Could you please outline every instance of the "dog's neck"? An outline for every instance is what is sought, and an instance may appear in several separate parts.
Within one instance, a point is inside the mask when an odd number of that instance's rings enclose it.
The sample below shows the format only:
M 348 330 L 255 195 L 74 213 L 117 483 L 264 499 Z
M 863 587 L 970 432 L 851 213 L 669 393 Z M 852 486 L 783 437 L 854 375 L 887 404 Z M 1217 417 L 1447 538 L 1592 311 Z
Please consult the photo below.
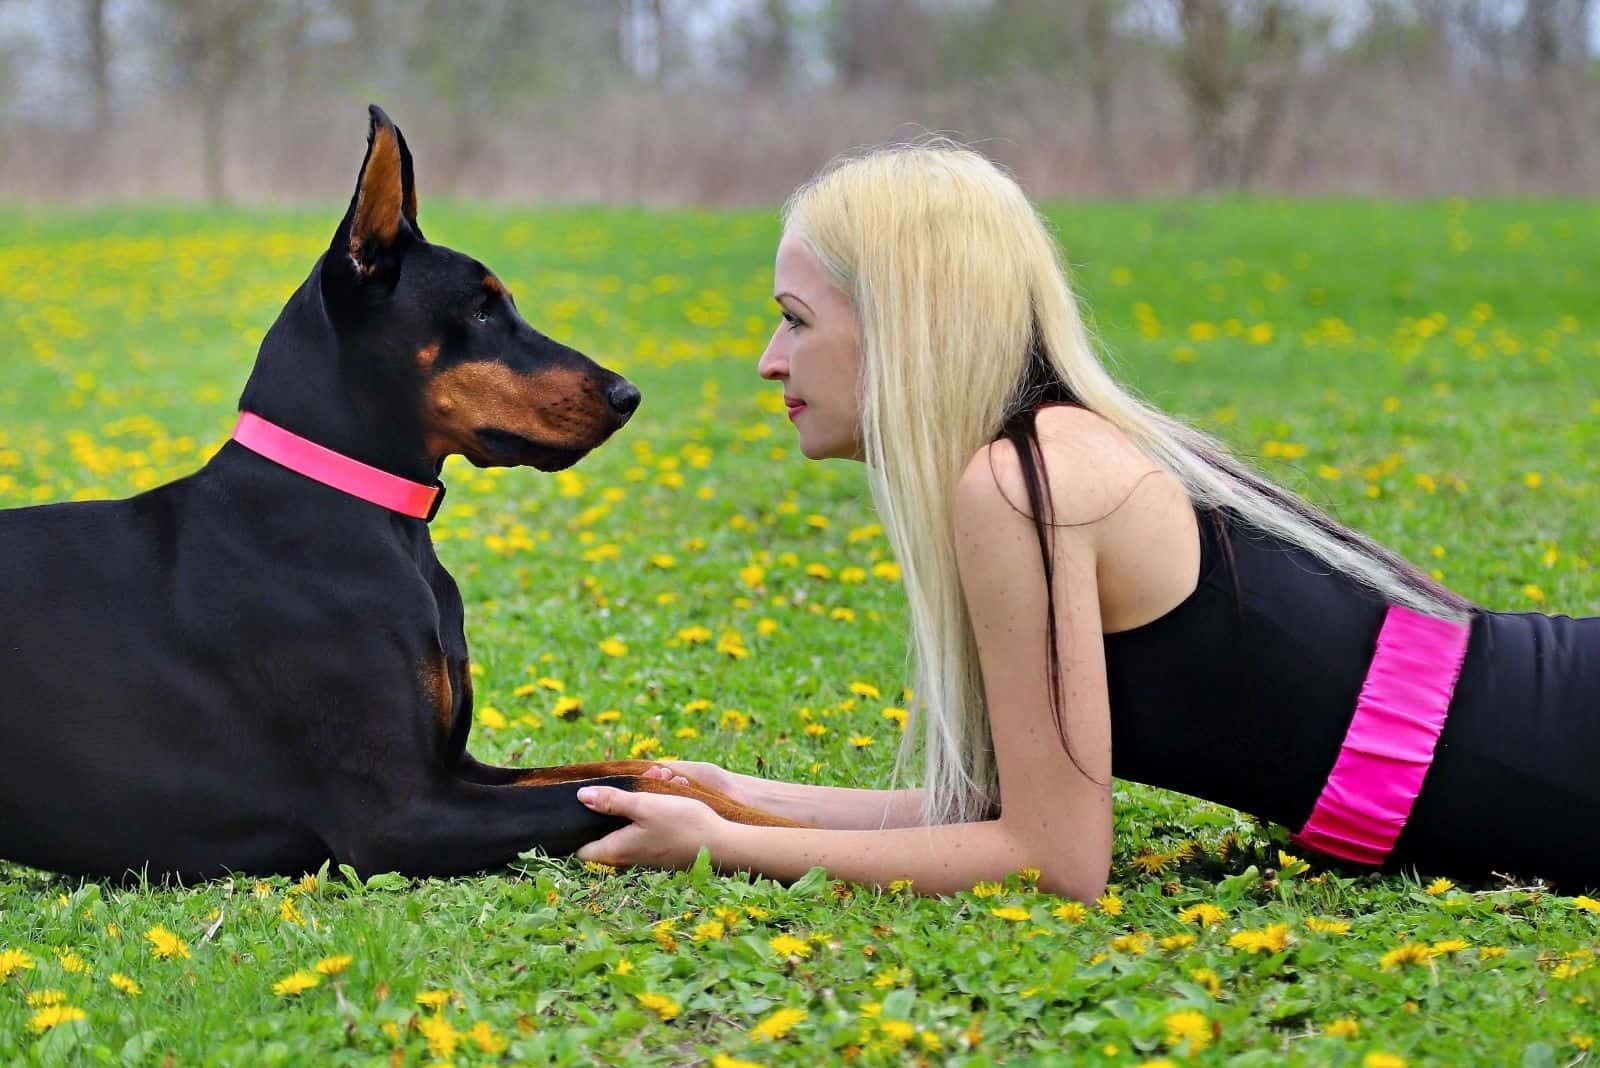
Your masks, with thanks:
M 324 308 L 316 269 L 292 296 L 263 341 L 239 407 L 343 455 L 415 482 L 430 483 L 437 478 L 442 459 L 431 456 L 426 446 L 416 400 L 416 383 L 392 381 L 392 369 L 341 348 L 336 332 Z

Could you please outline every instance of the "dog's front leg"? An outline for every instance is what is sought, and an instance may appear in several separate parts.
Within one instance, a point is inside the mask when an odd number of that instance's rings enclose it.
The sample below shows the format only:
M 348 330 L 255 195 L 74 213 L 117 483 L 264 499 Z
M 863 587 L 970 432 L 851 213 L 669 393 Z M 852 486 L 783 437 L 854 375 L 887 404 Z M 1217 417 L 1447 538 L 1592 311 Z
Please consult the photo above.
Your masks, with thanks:
M 462 776 L 472 782 L 537 787 L 599 779 L 604 777 L 625 776 L 632 781 L 631 789 L 689 797 L 702 801 L 724 818 L 734 822 L 764 826 L 801 826 L 787 819 L 741 803 L 720 792 L 692 781 L 678 782 L 657 778 L 644 778 L 645 773 L 660 765 L 652 761 L 632 759 L 523 769 L 496 767 L 481 763 L 465 753 L 459 770 Z
M 509 863 L 523 852 L 537 847 L 552 856 L 564 856 L 626 824 L 626 820 L 596 813 L 575 798 L 580 785 L 593 784 L 633 790 L 639 780 L 632 776 L 612 776 L 576 782 L 540 786 L 488 785 L 452 779 L 404 801 L 336 838 L 340 862 L 350 863 L 362 876 L 390 870 L 413 876 L 449 876 L 466 874 Z

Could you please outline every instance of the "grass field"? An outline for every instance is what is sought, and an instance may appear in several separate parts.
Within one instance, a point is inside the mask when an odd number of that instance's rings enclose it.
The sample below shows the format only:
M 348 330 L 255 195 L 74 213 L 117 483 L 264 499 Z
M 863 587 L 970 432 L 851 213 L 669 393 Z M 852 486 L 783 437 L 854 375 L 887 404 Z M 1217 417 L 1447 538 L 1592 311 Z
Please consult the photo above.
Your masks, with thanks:
M 1600 902 L 1539 892 L 1530 881 L 1452 887 L 1435 876 L 1353 878 L 1281 858 L 1282 832 L 1180 796 L 1119 783 L 1114 891 L 1086 908 L 1031 891 L 1024 876 L 942 900 L 862 890 L 812 876 L 793 886 L 707 873 L 614 873 L 531 857 L 513 870 L 462 880 L 232 879 L 184 889 L 128 889 L 0 867 L 0 1061 L 99 1064 L 860 1063 L 1577 1064 L 1600 1033 Z M 429 236 L 480 256 L 508 282 L 530 321 L 632 376 L 646 396 L 638 418 L 571 473 L 483 472 L 453 464 L 435 540 L 464 591 L 479 703 L 473 750 L 497 761 L 539 763 L 669 754 L 819 784 L 886 785 L 904 700 L 903 600 L 857 466 L 803 460 L 775 389 L 753 370 L 771 326 L 772 214 L 646 214 L 628 211 L 511 212 L 423 205 Z M 1222 203 L 1062 207 L 1051 212 L 1116 371 L 1149 399 L 1215 432 L 1285 482 L 1491 608 L 1600 614 L 1600 207 L 1592 203 Z M 259 340 L 332 232 L 332 212 L 219 214 L 144 209 L 81 215 L 0 214 L 0 506 L 131 493 L 194 469 L 222 440 Z M 6 627 L 27 627 L 28 605 L 5 604 Z

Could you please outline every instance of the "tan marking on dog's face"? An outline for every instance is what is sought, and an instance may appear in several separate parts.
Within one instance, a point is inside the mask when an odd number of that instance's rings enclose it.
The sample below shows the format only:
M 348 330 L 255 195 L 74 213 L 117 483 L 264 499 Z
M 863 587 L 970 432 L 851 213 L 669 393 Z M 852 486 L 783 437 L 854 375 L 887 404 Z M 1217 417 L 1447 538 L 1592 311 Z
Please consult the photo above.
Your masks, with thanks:
M 433 341 L 418 351 L 416 359 L 419 367 L 425 370 L 430 369 L 436 360 L 440 350 L 439 342 Z
M 443 734 L 448 735 L 453 727 L 453 692 L 446 659 L 442 650 L 434 650 L 420 666 L 419 672 L 425 700 L 434 711 L 436 720 Z
M 509 292 L 500 280 L 494 274 L 489 274 L 484 277 L 482 284 L 484 289 L 491 294 L 504 299 L 509 303 L 515 304 Z
M 485 464 L 492 461 L 483 452 L 475 432 L 481 429 L 501 430 L 554 449 L 587 450 L 599 445 L 617 425 L 596 379 L 579 371 L 561 369 L 523 375 L 496 361 L 476 360 L 454 366 L 431 377 L 425 385 L 423 419 L 427 448 L 435 458 L 458 452 Z

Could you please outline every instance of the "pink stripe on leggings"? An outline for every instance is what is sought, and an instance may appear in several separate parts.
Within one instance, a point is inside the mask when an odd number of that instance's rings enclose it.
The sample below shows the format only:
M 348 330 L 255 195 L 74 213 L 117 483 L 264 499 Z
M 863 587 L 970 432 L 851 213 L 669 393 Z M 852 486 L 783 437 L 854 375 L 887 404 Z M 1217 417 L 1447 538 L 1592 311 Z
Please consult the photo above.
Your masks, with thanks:
M 1326 783 L 1303 829 L 1292 838 L 1297 844 L 1331 856 L 1370 865 L 1382 865 L 1406 823 L 1431 761 L 1466 653 L 1470 625 L 1426 616 L 1399 605 L 1390 605 L 1343 744 Z

